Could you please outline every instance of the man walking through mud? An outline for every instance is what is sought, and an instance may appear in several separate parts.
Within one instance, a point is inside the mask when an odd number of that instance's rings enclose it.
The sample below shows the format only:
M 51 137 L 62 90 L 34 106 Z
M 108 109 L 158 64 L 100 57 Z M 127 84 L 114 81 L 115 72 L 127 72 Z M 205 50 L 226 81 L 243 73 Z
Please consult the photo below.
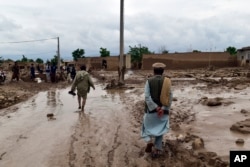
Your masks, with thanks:
M 154 63 L 153 66 L 154 76 L 150 77 L 146 82 L 145 87 L 145 113 L 143 117 L 143 122 L 141 135 L 143 139 L 148 143 L 145 150 L 146 153 L 151 153 L 153 158 L 157 157 L 161 155 L 163 150 L 162 145 L 163 135 L 169 131 L 169 112 L 172 101 L 171 83 L 170 79 L 163 76 L 164 69 L 166 65 L 162 63 Z
M 84 109 L 87 97 L 87 93 L 89 93 L 91 86 L 95 91 L 95 87 L 91 78 L 86 70 L 86 66 L 84 65 L 83 64 L 80 68 L 81 71 L 78 71 L 76 75 L 72 84 L 71 91 L 69 91 L 70 94 L 75 95 L 74 91 L 77 89 L 77 93 L 78 99 L 79 108 L 77 109 L 81 109 L 82 112 L 84 112 Z M 82 99 L 82 103 L 81 101 Z

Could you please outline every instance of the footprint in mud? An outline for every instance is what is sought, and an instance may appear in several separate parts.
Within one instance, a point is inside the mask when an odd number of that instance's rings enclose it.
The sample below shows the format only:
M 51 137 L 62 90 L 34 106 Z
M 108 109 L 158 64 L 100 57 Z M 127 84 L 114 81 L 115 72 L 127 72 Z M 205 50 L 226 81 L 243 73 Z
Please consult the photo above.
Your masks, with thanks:
M 8 152 L 5 152 L 0 155 L 0 160 L 2 160 L 2 157 Z
M 17 140 L 16 142 L 19 142 L 20 139 L 27 139 L 28 137 L 21 135 L 20 135 Z

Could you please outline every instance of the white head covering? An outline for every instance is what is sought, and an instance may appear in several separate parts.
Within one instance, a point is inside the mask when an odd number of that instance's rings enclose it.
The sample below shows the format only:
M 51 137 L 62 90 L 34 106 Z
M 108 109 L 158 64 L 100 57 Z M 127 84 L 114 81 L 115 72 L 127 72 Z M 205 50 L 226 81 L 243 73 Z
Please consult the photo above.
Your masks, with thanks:
M 154 68 L 165 68 L 167 66 L 163 63 L 158 62 L 156 63 L 155 63 L 151 66 Z

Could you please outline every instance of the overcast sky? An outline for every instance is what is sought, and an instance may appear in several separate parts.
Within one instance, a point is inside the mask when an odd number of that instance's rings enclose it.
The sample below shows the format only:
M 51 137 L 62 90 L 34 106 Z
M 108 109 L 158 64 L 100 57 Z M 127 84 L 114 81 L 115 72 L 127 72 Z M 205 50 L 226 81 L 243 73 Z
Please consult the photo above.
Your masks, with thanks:
M 50 59 L 56 54 L 57 48 L 57 40 L 50 38 L 60 37 L 60 49 L 61 57 L 66 60 L 72 59 L 72 52 L 78 48 L 85 49 L 85 56 L 99 56 L 100 46 L 110 51 L 111 55 L 119 55 L 119 50 L 120 0 L 0 0 L 0 57 L 4 58 L 21 59 L 24 54 L 27 58 L 35 59 L 39 57 L 45 59 Z M 129 50 L 129 46 L 144 46 L 148 47 L 150 51 L 157 53 L 164 49 L 169 50 L 169 52 L 185 52 L 194 50 L 207 51 L 223 51 L 229 46 L 233 46 L 238 49 L 246 46 L 250 46 L 250 25 L 249 21 L 250 15 L 250 0 L 193 0 L 189 1 L 185 0 L 124 0 L 124 49 L 126 54 Z M 44 41 L 21 43 L 7 43 L 12 42 L 35 40 L 50 39 Z

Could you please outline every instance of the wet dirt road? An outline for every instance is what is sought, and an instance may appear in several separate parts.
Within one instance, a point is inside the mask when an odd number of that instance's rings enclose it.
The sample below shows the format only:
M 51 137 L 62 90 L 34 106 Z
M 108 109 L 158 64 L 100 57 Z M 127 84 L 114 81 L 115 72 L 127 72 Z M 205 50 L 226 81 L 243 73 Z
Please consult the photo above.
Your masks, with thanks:
M 126 98 L 126 92 L 123 92 L 123 97 L 118 93 L 107 92 L 103 90 L 101 86 L 97 84 L 95 92 L 92 89 L 88 96 L 85 110 L 85 114 L 80 117 L 77 108 L 77 97 L 71 96 L 67 93 L 69 89 L 49 91 L 40 93 L 26 102 L 6 109 L 7 110 L 12 110 L 16 109 L 17 111 L 6 115 L 0 118 L 0 167 L 27 167 L 31 166 L 42 167 L 68 166 L 72 167 L 93 166 L 132 166 L 138 163 L 142 163 L 138 159 L 139 153 L 143 143 L 139 137 L 139 129 L 134 129 L 133 124 L 127 111 L 122 102 L 122 98 Z M 56 120 L 52 120 L 48 121 L 46 117 L 47 113 L 54 113 Z

